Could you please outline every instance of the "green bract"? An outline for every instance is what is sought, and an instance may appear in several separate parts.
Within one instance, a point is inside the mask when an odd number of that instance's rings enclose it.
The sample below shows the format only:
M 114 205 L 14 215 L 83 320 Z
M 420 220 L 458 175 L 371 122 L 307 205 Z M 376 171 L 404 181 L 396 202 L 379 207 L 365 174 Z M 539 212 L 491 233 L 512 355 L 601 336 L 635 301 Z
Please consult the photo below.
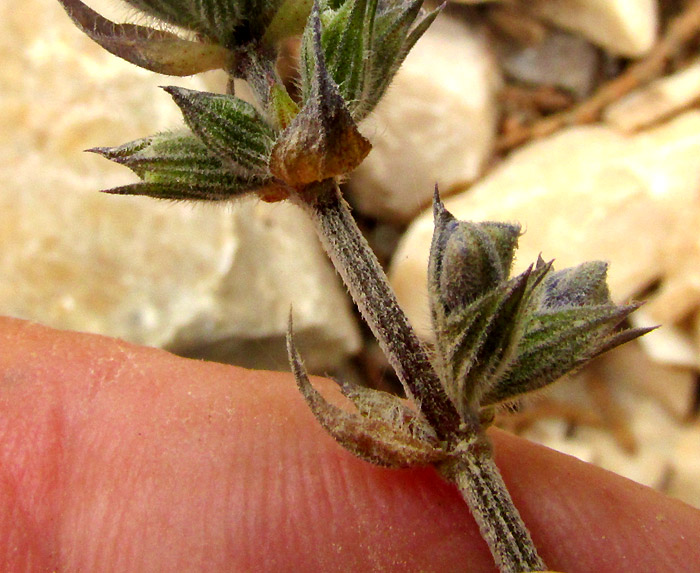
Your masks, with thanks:
M 128 167 L 141 178 L 144 182 L 107 190 L 108 193 L 119 194 L 146 195 L 158 198 L 181 200 L 220 200 L 256 190 L 269 192 L 270 180 L 264 177 L 246 177 L 233 172 L 196 137 L 189 132 L 182 133 L 164 133 L 141 139 L 113 148 L 96 148 L 89 150 Z
M 250 104 L 234 96 L 202 92 L 171 86 L 165 88 L 182 110 L 186 123 L 202 141 L 208 149 L 222 159 L 225 165 L 238 175 L 249 178 L 269 178 L 268 164 L 270 151 L 274 142 L 274 132 L 257 110 Z
M 304 106 L 280 135 L 272 152 L 270 166 L 272 173 L 292 186 L 299 187 L 330 178 L 347 174 L 359 165 L 371 149 L 371 144 L 361 135 L 341 93 L 338 86 L 328 72 L 321 44 L 322 33 L 318 7 L 314 6 L 307 30 L 311 30 L 313 57 L 313 75 Z
M 386 90 L 396 72 L 410 50 L 439 13 L 439 9 L 425 14 L 421 9 L 424 0 L 350 0 L 341 3 L 330 0 L 320 0 L 319 5 L 322 26 L 321 43 L 328 73 L 339 88 L 339 92 L 346 102 L 353 118 L 358 121 L 365 117 L 376 105 Z M 305 102 L 313 93 L 313 81 L 318 53 L 314 46 L 313 31 L 308 25 L 303 36 L 301 59 L 302 94 Z

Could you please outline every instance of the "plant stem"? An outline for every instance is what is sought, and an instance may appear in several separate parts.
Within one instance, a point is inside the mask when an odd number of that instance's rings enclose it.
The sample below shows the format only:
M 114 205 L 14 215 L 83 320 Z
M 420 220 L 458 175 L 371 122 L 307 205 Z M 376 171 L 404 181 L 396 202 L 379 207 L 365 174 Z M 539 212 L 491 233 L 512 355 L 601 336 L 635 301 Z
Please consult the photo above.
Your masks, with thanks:
M 466 502 L 479 527 L 482 536 L 487 543 L 501 573 L 515 573 L 547 570 L 546 565 L 537 552 L 528 530 L 514 504 L 491 455 L 490 448 L 476 447 L 471 449 L 463 455 L 441 465 L 438 469 L 447 480 L 455 483 Z
M 474 516 L 501 572 L 539 571 L 546 569 L 491 457 L 491 450 L 476 413 L 471 420 L 466 421 L 461 418 L 445 391 L 423 345 L 418 338 L 400 306 L 374 253 L 361 233 L 335 181 L 327 180 L 309 187 L 295 197 L 295 201 L 310 214 L 322 243 L 361 313 L 396 372 L 408 396 L 418 403 L 421 411 L 431 425 L 447 443 L 448 447 L 467 442 L 473 445 L 438 468 L 445 478 L 456 484 Z
M 429 423 L 438 431 L 443 431 L 442 439 L 449 439 L 458 434 L 461 421 L 457 412 L 448 397 L 429 359 L 425 348 L 418 338 L 401 308 L 374 253 L 361 233 L 335 181 L 326 180 L 309 189 L 299 198 L 302 205 L 312 218 L 324 248 L 341 276 L 360 312 L 375 336 L 402 384 L 408 396 L 416 401 Z M 478 428 L 477 419 L 474 430 Z

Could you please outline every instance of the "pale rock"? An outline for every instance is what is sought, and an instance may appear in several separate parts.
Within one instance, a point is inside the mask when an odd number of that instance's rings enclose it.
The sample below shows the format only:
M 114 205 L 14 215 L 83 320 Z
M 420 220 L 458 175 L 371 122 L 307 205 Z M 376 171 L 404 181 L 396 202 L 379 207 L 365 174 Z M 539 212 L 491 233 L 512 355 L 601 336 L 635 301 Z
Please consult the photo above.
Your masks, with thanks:
M 603 114 L 604 120 L 621 131 L 628 132 L 635 131 L 658 122 L 688 107 L 700 98 L 700 60 L 696 60 L 684 69 L 669 76 L 657 79 L 647 85 L 632 92 L 607 107 Z
M 696 423 L 683 429 L 675 445 L 672 457 L 676 460 L 667 493 L 684 501 L 689 504 L 700 508 L 700 423 Z
M 171 83 L 202 90 L 217 77 L 172 78 L 149 73 L 108 54 L 76 29 L 57 2 L 30 1 L 0 6 L 0 99 L 0 207 L 0 262 L 3 279 L 0 283 L 0 312 L 58 327 L 112 335 L 143 344 L 171 347 L 185 340 L 190 347 L 217 343 L 218 357 L 236 359 L 245 340 L 255 340 L 256 365 L 280 365 L 277 359 L 265 362 L 269 353 L 260 342 L 266 337 L 278 343 L 285 334 L 291 296 L 295 294 L 295 327 L 311 366 L 332 369 L 342 357 L 358 349 L 358 334 L 345 293 L 317 243 L 313 244 L 305 215 L 264 205 L 219 207 L 161 202 L 147 198 L 107 196 L 96 191 L 134 181 L 128 170 L 82 150 L 90 147 L 116 145 L 163 130 L 184 126 L 177 105 L 157 86 Z
M 97 145 L 115 145 L 183 123 L 178 110 L 157 86 L 165 79 L 136 68 L 105 52 L 74 27 L 57 2 L 43 3 L 35 0 L 0 8 L 4 28 L 0 48 L 4 65 L 0 68 L 2 105 L 0 111 L 0 168 L 3 174 L 0 192 L 3 280 L 0 285 L 0 308 L 3 313 L 39 321 L 57 327 L 108 334 L 151 345 L 163 345 L 202 308 L 210 304 L 207 293 L 223 275 L 235 249 L 227 214 L 144 199 L 110 197 L 97 193 L 97 189 L 115 186 L 133 180 L 128 171 L 81 150 Z M 202 89 L 198 79 L 180 81 L 184 86 Z
M 577 432 L 576 442 L 580 444 L 588 444 L 594 451 L 589 462 L 623 476 L 636 482 L 662 491 L 671 471 L 673 461 L 668 450 L 661 448 L 656 444 L 652 447 L 644 447 L 635 453 L 631 455 L 621 447 L 610 433 L 590 428 L 580 428 Z M 670 437 L 674 434 L 664 434 L 665 439 Z
M 535 405 L 540 398 L 550 400 L 572 406 L 581 410 L 595 410 L 595 404 L 592 398 L 588 385 L 588 381 L 587 370 L 564 376 L 558 381 L 527 397 L 527 401 L 531 400 Z
M 361 211 L 385 219 L 406 222 L 429 203 L 436 182 L 446 192 L 470 182 L 479 176 L 491 152 L 495 136 L 498 112 L 495 93 L 500 83 L 499 72 L 482 36 L 467 24 L 443 15 L 438 18 L 409 54 L 388 91 L 373 113 L 362 125 L 362 132 L 370 138 L 374 147 L 369 156 L 351 176 L 350 184 L 353 201 Z
M 616 397 L 622 399 L 630 429 L 637 442 L 637 450 L 631 454 L 620 445 L 608 429 L 580 426 L 572 430 L 569 425 L 556 420 L 540 420 L 522 434 L 527 438 L 612 471 L 640 483 L 662 490 L 668 489 L 669 480 L 680 464 L 676 454 L 676 445 L 685 428 L 672 417 L 653 399 L 645 395 L 640 395 L 629 388 L 617 388 Z M 679 489 L 673 492 L 678 497 L 685 498 L 693 493 Z
M 360 350 L 360 336 L 350 309 L 350 303 L 323 251 L 310 219 L 296 206 L 286 203 L 267 204 L 252 198 L 238 201 L 232 209 L 233 234 L 238 248 L 225 276 L 214 291 L 214 306 L 195 318 L 187 330 L 181 332 L 173 344 L 180 352 L 234 363 L 250 367 L 287 370 L 288 363 L 285 341 L 291 309 L 293 313 L 295 340 L 308 368 L 317 372 L 342 362 L 343 358 Z
M 668 414 L 658 402 L 651 397 L 630 393 L 628 397 L 627 410 L 631 418 L 631 431 L 638 443 L 638 454 L 627 459 L 623 457 L 600 465 L 649 486 L 664 490 L 668 485 L 668 480 L 677 465 L 677 460 L 674 450 L 685 426 Z M 635 470 L 641 476 L 648 476 L 647 480 L 635 477 Z M 630 467 L 629 471 L 622 470 L 625 466 Z
M 695 346 L 691 334 L 686 330 L 668 323 L 661 324 L 651 316 L 650 316 L 646 306 L 632 314 L 629 320 L 634 327 L 641 328 L 658 327 L 653 331 L 638 339 L 647 355 L 659 364 L 680 366 L 690 369 L 696 369 L 700 367 L 700 363 L 698 350 Z
M 697 389 L 697 371 L 693 368 L 658 362 L 650 357 L 646 347 L 641 347 L 652 335 L 647 335 L 637 341 L 626 344 L 607 353 L 598 359 L 596 371 L 605 377 L 611 388 L 628 388 L 631 393 L 649 396 L 655 399 L 672 416 L 679 422 L 687 420 L 692 411 Z
M 525 232 L 520 241 L 514 272 L 521 272 L 541 254 L 546 259 L 555 259 L 556 268 L 565 268 L 589 260 L 609 260 L 609 283 L 614 301 L 623 302 L 661 279 L 660 298 L 667 292 L 690 292 L 697 281 L 700 265 L 692 269 L 700 254 L 696 227 L 692 224 L 699 210 L 698 185 L 700 178 L 700 113 L 693 110 L 656 129 L 631 137 L 602 126 L 575 127 L 520 148 L 470 190 L 446 201 L 446 206 L 458 219 L 520 221 Z M 426 285 L 428 256 L 433 227 L 432 214 L 426 211 L 409 227 L 393 258 L 390 276 L 400 302 L 423 337 L 431 337 Z M 698 306 L 700 295 L 682 302 L 685 314 Z M 662 311 L 675 315 L 677 310 L 661 304 L 652 316 L 657 321 Z
M 530 440 L 574 457 L 582 461 L 593 463 L 597 453 L 594 443 L 590 443 L 579 439 L 574 439 L 569 435 L 571 432 L 571 427 L 565 420 L 554 418 L 543 418 L 531 426 L 523 435 Z
M 658 5 L 657 0 L 523 0 L 522 5 L 532 13 L 563 28 L 577 33 L 614 54 L 622 56 L 637 57 L 645 54 L 653 45 L 656 39 L 659 24 Z
M 530 45 L 521 45 L 511 42 L 504 42 L 500 45 L 501 61 L 504 72 L 519 81 L 538 85 L 556 86 L 570 91 L 580 98 L 584 97 L 590 93 L 594 85 L 598 66 L 598 57 L 595 48 L 583 38 L 558 31 L 550 31 L 541 42 Z
M 645 308 L 645 312 L 654 320 L 661 323 L 679 323 L 698 311 L 700 306 L 700 230 L 700 185 L 696 179 L 687 182 L 690 195 L 683 199 L 679 197 L 675 224 L 669 230 L 666 239 L 666 256 L 664 260 L 664 279 L 654 297 Z M 683 167 L 683 145 L 680 143 L 678 159 L 670 148 L 665 160 L 674 164 L 679 169 Z M 677 124 L 694 112 L 690 112 L 672 123 Z M 691 176 L 693 167 L 689 165 Z
M 0 313 L 38 321 L 55 327 L 106 334 L 149 345 L 164 345 L 199 312 L 211 305 L 210 292 L 221 278 L 233 255 L 235 245 L 229 231 L 230 223 L 222 213 L 142 199 L 108 197 L 96 191 L 109 178 L 85 177 L 55 161 L 52 165 L 38 157 L 28 157 L 15 163 L 0 162 L 3 175 L 0 187 L 0 220 L 2 280 L 0 284 Z

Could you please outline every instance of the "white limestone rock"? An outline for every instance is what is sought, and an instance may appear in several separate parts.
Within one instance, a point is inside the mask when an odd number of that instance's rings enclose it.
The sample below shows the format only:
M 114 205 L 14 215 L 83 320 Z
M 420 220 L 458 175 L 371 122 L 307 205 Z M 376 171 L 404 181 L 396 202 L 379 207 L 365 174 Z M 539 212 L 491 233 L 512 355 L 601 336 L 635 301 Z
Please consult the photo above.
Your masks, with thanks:
M 556 30 L 551 30 L 540 42 L 529 45 L 522 45 L 512 42 L 504 42 L 499 45 L 500 60 L 504 73 L 522 82 L 540 85 L 555 86 L 569 90 L 579 98 L 583 98 L 592 91 L 598 71 L 598 58 L 595 47 L 583 38 Z
M 664 323 L 679 323 L 699 310 L 700 304 L 700 230 L 700 199 L 698 181 L 692 180 L 687 182 L 689 194 L 678 202 L 674 226 L 668 230 L 668 234 L 665 239 L 667 255 L 664 259 L 664 273 L 665 279 L 660 285 L 658 292 L 645 309 L 652 319 Z M 665 159 L 677 169 L 683 168 L 682 143 L 680 143 L 678 158 L 670 148 L 668 155 Z M 672 122 L 677 124 L 695 111 L 689 113 Z M 693 174 L 692 165 L 687 166 Z M 690 130 L 694 127 L 689 125 Z
M 658 0 L 523 0 L 521 5 L 538 16 L 566 29 L 580 34 L 594 43 L 613 53 L 621 56 L 636 57 L 643 55 L 652 47 L 657 37 L 658 21 Z
M 668 490 L 669 495 L 679 498 L 689 504 L 700 508 L 700 457 L 698 453 L 700 449 L 700 423 L 697 422 L 683 429 L 675 444 L 673 455 L 675 462 Z
M 610 261 L 609 282 L 614 300 L 623 302 L 660 279 L 659 304 L 654 306 L 654 321 L 671 316 L 678 320 L 692 312 L 700 303 L 700 296 L 693 290 L 698 283 L 700 254 L 696 222 L 700 205 L 696 199 L 700 176 L 700 113 L 691 111 L 660 127 L 629 138 L 603 126 L 570 128 L 546 139 L 529 144 L 518 150 L 469 191 L 447 200 L 445 205 L 458 219 L 520 221 L 525 232 L 520 241 L 514 272 L 521 271 L 541 254 L 546 259 L 554 259 L 558 269 L 597 259 Z M 426 287 L 427 262 L 433 225 L 431 212 L 425 212 L 410 226 L 393 259 L 390 276 L 400 301 L 423 336 L 429 336 L 429 318 Z M 688 293 L 679 313 L 677 292 Z M 664 296 L 671 302 L 663 305 Z
M 302 213 L 266 205 L 247 204 L 219 207 L 159 202 L 148 198 L 107 196 L 96 191 L 135 180 L 128 170 L 81 150 L 91 147 L 116 145 L 184 124 L 178 109 L 159 85 L 176 83 L 193 89 L 206 89 L 206 78 L 170 78 L 144 71 L 105 52 L 75 28 L 57 2 L 29 1 L 0 5 L 0 157 L 0 267 L 0 312 L 42 322 L 51 326 L 107 334 L 144 344 L 171 347 L 187 342 L 188 348 L 217 344 L 217 358 L 238 360 L 240 346 L 255 340 L 245 357 L 259 366 L 279 366 L 261 340 L 280 340 L 286 332 L 290 301 L 295 305 L 295 326 L 310 366 L 329 369 L 358 347 L 358 334 L 344 290 L 331 270 Z
M 697 368 L 657 362 L 654 356 L 649 354 L 646 347 L 647 337 L 643 337 L 637 341 L 623 345 L 607 353 L 598 359 L 597 372 L 603 374 L 612 387 L 624 387 L 629 394 L 651 396 L 670 415 L 679 423 L 685 422 L 691 414 L 697 389 Z
M 693 340 L 692 333 L 686 328 L 668 323 L 659 324 L 659 320 L 652 317 L 648 311 L 651 305 L 647 305 L 630 316 L 629 320 L 634 327 L 639 328 L 658 327 L 654 330 L 638 340 L 647 355 L 656 362 L 663 365 L 672 365 L 695 369 L 700 368 L 700 354 Z M 659 302 L 658 296 L 653 302 Z
M 97 176 L 83 177 L 77 172 L 58 165 L 51 165 L 36 156 L 11 164 L 1 161 L 2 181 L 0 185 L 0 262 L 3 278 L 0 282 L 0 313 L 38 321 L 56 327 L 112 335 L 148 345 L 164 345 L 199 312 L 211 305 L 210 292 L 221 278 L 234 252 L 234 242 L 229 230 L 230 224 L 224 214 L 184 206 L 100 195 L 96 190 L 102 182 Z
M 626 412 L 631 418 L 631 429 L 638 442 L 638 450 L 632 455 L 620 446 L 609 431 L 592 428 L 579 428 L 575 440 L 570 440 L 579 447 L 582 443 L 589 445 L 593 451 L 590 462 L 647 486 L 657 489 L 663 490 L 668 476 L 672 471 L 674 461 L 672 452 L 667 446 L 677 438 L 679 428 L 654 401 L 643 398 L 635 402 L 635 408 Z
M 682 70 L 668 76 L 657 79 L 646 85 L 632 92 L 610 105 L 603 113 L 604 120 L 621 131 L 628 132 L 633 132 L 658 122 L 688 107 L 700 98 L 700 58 L 696 60 Z
M 697 427 L 685 426 L 666 411 L 656 400 L 629 387 L 616 386 L 615 397 L 621 401 L 622 412 L 636 443 L 636 449 L 633 453 L 625 450 L 606 427 L 579 426 L 572 430 L 570 425 L 561 420 L 545 419 L 536 422 L 523 433 L 524 437 L 602 467 L 640 483 L 665 492 L 686 502 L 698 506 L 700 488 L 692 480 L 698 476 Z
M 251 197 L 237 202 L 232 209 L 233 236 L 237 246 L 237 251 L 225 275 L 213 291 L 214 305 L 194 319 L 187 330 L 182 330 L 172 345 L 182 352 L 252 367 L 285 370 L 289 368 L 285 344 L 290 308 L 293 312 L 295 339 L 309 370 L 319 371 L 342 362 L 343 358 L 358 351 L 361 341 L 348 298 L 323 251 L 310 219 L 296 206 L 286 203 L 267 204 Z
M 136 68 L 107 53 L 77 31 L 57 2 L 46 3 L 30 0 L 17 7 L 8 5 L 0 8 L 2 26 L 0 83 L 4 105 L 0 106 L 0 168 L 3 173 L 0 186 L 3 279 L 0 283 L 0 308 L 2 312 L 47 323 L 53 326 L 108 334 L 151 345 L 163 345 L 202 308 L 210 304 L 207 293 L 221 277 L 235 250 L 227 214 L 145 199 L 110 197 L 97 193 L 97 189 L 115 186 L 133 180 L 128 171 L 81 150 L 98 145 L 115 145 L 183 123 L 178 110 L 157 86 L 169 80 Z M 181 84 L 202 89 L 199 79 L 188 79 Z
M 467 24 L 444 15 L 439 17 L 407 57 L 389 90 L 372 115 L 363 123 L 362 130 L 371 140 L 374 147 L 369 156 L 353 174 L 350 183 L 353 201 L 361 211 L 385 219 L 406 222 L 429 203 L 436 181 L 445 192 L 470 182 L 479 176 L 490 154 L 495 135 L 498 111 L 494 94 L 500 83 L 499 72 L 482 36 Z

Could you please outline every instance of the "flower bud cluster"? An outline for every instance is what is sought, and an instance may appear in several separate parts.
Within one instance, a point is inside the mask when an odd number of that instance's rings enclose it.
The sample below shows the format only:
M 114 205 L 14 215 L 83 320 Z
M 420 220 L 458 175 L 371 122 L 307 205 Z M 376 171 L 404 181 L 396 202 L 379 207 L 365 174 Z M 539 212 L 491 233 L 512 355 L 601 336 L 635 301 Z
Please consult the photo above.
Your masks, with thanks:
M 555 271 L 551 263 L 540 259 L 520 275 L 510 278 L 510 271 L 520 233 L 519 225 L 489 222 L 475 223 L 456 220 L 445 208 L 436 194 L 434 205 L 435 227 L 429 265 L 429 293 L 431 313 L 436 342 L 436 362 L 444 386 L 461 415 L 512 400 L 518 396 L 541 388 L 605 351 L 643 334 L 646 330 L 616 328 L 639 306 L 634 304 L 618 306 L 611 301 L 606 282 L 607 263 L 597 261 L 585 263 L 576 267 Z

